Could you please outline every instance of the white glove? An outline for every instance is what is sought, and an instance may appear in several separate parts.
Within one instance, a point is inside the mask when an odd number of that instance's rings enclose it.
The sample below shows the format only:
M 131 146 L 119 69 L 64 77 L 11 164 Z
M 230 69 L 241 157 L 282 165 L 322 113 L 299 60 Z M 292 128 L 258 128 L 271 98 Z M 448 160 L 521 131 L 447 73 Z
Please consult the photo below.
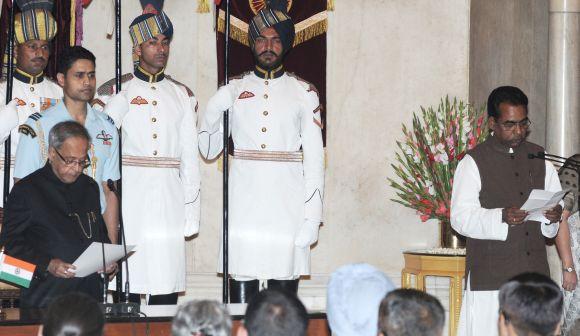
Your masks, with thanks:
M 199 220 L 199 208 L 194 203 L 190 203 L 185 205 L 185 217 L 184 236 L 187 237 L 193 236 L 199 232 L 200 225 Z
M 319 228 L 320 222 L 311 220 L 305 220 L 300 228 L 297 233 L 295 240 L 295 246 L 302 248 L 306 248 L 315 243 L 318 239 Z

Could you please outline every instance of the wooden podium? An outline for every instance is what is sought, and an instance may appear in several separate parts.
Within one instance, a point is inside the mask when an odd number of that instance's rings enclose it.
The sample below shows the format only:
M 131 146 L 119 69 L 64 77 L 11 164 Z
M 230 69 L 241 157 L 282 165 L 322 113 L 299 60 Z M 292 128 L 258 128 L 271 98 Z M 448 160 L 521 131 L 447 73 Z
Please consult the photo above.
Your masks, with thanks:
M 402 288 L 413 288 L 412 283 L 412 275 L 416 276 L 416 284 L 415 288 L 425 292 L 425 277 L 429 276 L 450 277 L 449 304 L 449 336 L 455 336 L 456 334 L 462 300 L 463 281 L 465 270 L 465 253 L 459 254 L 444 254 L 436 253 L 426 250 L 419 250 L 415 251 L 403 251 L 405 266 L 402 271 Z

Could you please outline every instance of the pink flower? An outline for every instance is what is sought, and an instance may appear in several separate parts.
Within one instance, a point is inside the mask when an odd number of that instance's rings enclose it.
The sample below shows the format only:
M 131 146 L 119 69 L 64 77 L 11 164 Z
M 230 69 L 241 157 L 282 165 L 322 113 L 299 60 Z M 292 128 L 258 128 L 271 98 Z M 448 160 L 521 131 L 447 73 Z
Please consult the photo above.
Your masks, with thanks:
M 426 222 L 429 218 L 430 220 L 430 215 L 429 215 L 424 214 L 420 215 L 420 218 L 422 222 Z

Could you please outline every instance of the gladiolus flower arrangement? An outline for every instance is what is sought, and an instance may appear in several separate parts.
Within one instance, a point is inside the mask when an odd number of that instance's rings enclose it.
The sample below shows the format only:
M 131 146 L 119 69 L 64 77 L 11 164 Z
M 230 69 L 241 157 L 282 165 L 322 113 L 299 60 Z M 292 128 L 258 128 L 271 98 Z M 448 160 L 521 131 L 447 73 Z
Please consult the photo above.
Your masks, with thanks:
M 399 180 L 388 178 L 390 185 L 397 190 L 397 197 L 393 201 L 401 204 L 406 207 L 415 209 L 423 222 L 429 219 L 436 219 L 449 223 L 451 194 L 454 174 L 459 161 L 465 156 L 466 152 L 485 140 L 489 133 L 485 119 L 484 107 L 478 109 L 455 98 L 451 101 L 449 97 L 445 97 L 436 108 L 431 107 L 425 108 L 421 107 L 421 114 L 413 113 L 412 129 L 402 126 L 404 141 L 397 141 L 396 164 L 391 164 Z

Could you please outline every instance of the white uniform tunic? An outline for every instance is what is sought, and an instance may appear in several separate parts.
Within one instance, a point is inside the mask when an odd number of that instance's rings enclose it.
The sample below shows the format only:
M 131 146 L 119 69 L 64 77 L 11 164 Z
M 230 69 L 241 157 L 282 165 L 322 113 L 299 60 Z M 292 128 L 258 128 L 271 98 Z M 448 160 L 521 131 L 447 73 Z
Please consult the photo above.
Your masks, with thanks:
M 54 82 L 43 76 L 32 77 L 17 69 L 14 74 L 12 97 L 12 101 L 7 105 L 5 104 L 6 90 L 7 82 L 0 82 L 0 155 L 2 159 L 0 163 L 0 194 L 2 193 L 4 184 L 4 144 L 9 135 L 11 135 L 11 187 L 13 182 L 12 176 L 14 163 L 14 159 L 19 140 L 18 127 L 23 124 L 31 114 L 38 112 L 42 112 L 48 108 L 55 105 L 58 100 L 62 99 L 62 89 Z M 2 207 L 4 197 L 0 197 L 0 207 Z
M 221 87 L 211 99 L 201 122 L 199 140 L 201 154 L 208 159 L 214 158 L 222 151 L 223 127 L 223 111 L 231 107 L 230 122 L 235 150 L 229 177 L 229 272 L 235 279 L 293 279 L 310 273 L 310 247 L 300 248 L 294 244 L 297 231 L 309 221 L 318 223 L 322 221 L 322 206 L 324 179 L 324 158 L 321 131 L 320 109 L 318 95 L 313 86 L 288 74 L 274 79 L 263 79 L 252 73 L 230 81 L 228 85 Z M 221 258 L 218 272 L 221 272 Z
M 466 155 L 459 164 L 455 172 L 451 203 L 451 223 L 453 228 L 462 235 L 478 239 L 499 240 L 506 241 L 508 234 L 508 224 L 502 221 L 502 209 L 488 209 L 482 208 L 478 198 L 481 190 L 481 180 L 477 165 L 471 156 Z M 467 283 L 460 314 L 460 319 L 457 334 L 461 336 L 493 336 L 498 335 L 498 313 L 499 307 L 498 296 L 499 290 L 479 291 L 471 291 L 469 283 L 469 274 L 466 275 Z M 552 164 L 546 160 L 545 186 L 547 191 L 561 191 L 558 175 Z M 558 222 L 551 224 L 541 224 L 542 234 L 549 238 L 553 238 L 557 233 L 559 226 Z
M 135 254 L 128 259 L 131 293 L 159 295 L 185 291 L 185 236 L 191 236 L 199 231 L 199 198 L 200 178 L 197 147 L 196 112 L 197 101 L 191 92 L 184 86 L 163 76 L 148 76 L 136 70 L 135 76 L 125 74 L 121 92 L 113 97 L 106 95 L 114 93 L 114 87 L 108 83 L 100 88 L 97 102 L 106 103 L 104 111 L 114 119 L 116 125 L 122 128 L 122 206 L 127 245 L 137 245 Z

